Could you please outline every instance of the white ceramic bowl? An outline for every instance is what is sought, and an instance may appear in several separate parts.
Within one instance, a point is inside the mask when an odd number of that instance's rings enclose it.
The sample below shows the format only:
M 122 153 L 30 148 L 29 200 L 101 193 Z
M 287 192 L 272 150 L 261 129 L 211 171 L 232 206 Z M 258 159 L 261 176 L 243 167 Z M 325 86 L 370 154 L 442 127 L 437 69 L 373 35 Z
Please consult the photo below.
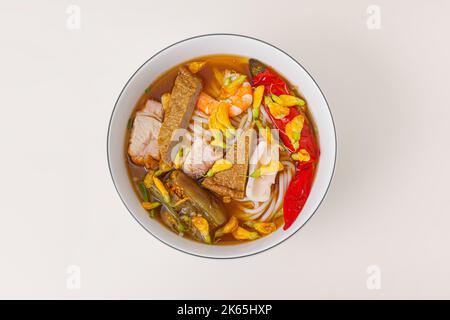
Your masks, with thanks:
M 317 84 L 304 68 L 294 59 L 281 50 L 265 42 L 250 37 L 228 34 L 212 34 L 194 37 L 176 43 L 160 51 L 144 63 L 131 77 L 123 89 L 116 103 L 111 116 L 108 133 L 107 150 L 109 166 L 114 185 L 123 203 L 135 219 L 152 235 L 167 245 L 184 252 L 199 256 L 213 258 L 233 258 L 246 256 L 258 253 L 268 249 L 284 241 L 296 232 L 307 222 L 317 209 L 322 201 L 330 184 L 334 171 L 336 152 L 336 136 L 332 117 L 326 100 Z M 193 58 L 213 54 L 232 54 L 255 58 L 272 67 L 284 76 L 293 84 L 298 86 L 300 91 L 306 97 L 313 118 L 317 126 L 321 155 L 314 183 L 309 197 L 301 213 L 293 225 L 286 232 L 281 228 L 271 235 L 255 241 L 234 245 L 221 246 L 207 245 L 185 239 L 163 227 L 159 222 L 148 218 L 147 212 L 141 207 L 139 199 L 132 187 L 126 168 L 124 142 L 128 120 L 137 101 L 149 84 L 153 82 L 160 75 L 174 66 Z

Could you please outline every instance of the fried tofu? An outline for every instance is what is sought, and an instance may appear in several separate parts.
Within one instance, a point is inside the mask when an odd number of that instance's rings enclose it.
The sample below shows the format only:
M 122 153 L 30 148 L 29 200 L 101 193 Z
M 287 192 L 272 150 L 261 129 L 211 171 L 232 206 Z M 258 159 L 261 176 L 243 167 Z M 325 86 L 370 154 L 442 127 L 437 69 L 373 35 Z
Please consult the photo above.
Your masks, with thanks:
M 233 164 L 230 169 L 216 173 L 213 177 L 206 177 L 202 183 L 202 186 L 212 191 L 220 197 L 230 197 L 234 199 L 240 199 L 244 198 L 249 165 L 249 160 L 251 147 L 254 142 L 253 129 L 249 129 L 244 132 L 233 146 L 226 154 L 226 159 L 230 160 Z
M 202 83 L 200 79 L 192 74 L 186 68 L 182 67 L 179 70 L 171 95 L 169 105 L 169 110 L 166 114 L 159 133 L 158 142 L 160 152 L 161 160 L 170 166 L 173 162 L 172 148 L 179 142 L 173 136 L 175 131 L 179 129 L 186 129 L 188 126 L 191 118 L 199 95 L 202 89 Z

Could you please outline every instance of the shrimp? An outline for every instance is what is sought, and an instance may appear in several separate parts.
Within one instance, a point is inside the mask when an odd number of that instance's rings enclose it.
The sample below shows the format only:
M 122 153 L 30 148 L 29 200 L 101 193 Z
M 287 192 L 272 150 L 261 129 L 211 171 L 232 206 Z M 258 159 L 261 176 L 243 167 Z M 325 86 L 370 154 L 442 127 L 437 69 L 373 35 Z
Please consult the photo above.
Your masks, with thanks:
M 196 104 L 197 109 L 198 109 L 207 115 L 210 115 L 213 109 L 214 109 L 219 105 L 219 101 L 218 101 L 204 92 L 201 92 L 197 101 L 197 106 Z
M 241 75 L 233 71 L 226 70 L 223 77 L 222 86 L 220 90 L 220 94 L 217 100 L 202 91 L 197 102 L 197 108 L 209 116 L 214 108 L 215 109 L 221 101 L 227 103 L 229 111 L 229 116 L 233 117 L 238 115 L 249 108 L 253 100 L 252 88 L 250 84 L 246 79 L 246 75 Z
M 236 94 L 230 97 L 226 100 L 230 103 L 229 113 L 231 117 L 241 114 L 243 111 L 247 110 L 252 103 L 253 99 L 252 88 L 249 82 L 244 82 L 238 89 Z

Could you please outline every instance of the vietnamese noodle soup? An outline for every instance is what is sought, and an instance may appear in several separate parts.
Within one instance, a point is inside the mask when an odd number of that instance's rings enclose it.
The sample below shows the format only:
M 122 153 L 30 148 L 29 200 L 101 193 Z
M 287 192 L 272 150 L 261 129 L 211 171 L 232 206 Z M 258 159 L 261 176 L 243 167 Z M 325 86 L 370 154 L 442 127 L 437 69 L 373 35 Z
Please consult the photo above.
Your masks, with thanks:
M 157 219 L 163 226 L 188 239 L 214 245 L 236 244 L 268 236 L 279 228 L 288 229 L 300 214 L 309 196 L 320 154 L 315 127 L 308 110 L 307 99 L 300 94 L 302 84 L 291 84 L 273 68 L 257 60 L 240 56 L 216 55 L 197 58 L 174 67 L 150 84 L 137 102 L 129 121 L 126 139 L 126 155 L 129 174 L 143 208 L 147 210 L 149 219 Z

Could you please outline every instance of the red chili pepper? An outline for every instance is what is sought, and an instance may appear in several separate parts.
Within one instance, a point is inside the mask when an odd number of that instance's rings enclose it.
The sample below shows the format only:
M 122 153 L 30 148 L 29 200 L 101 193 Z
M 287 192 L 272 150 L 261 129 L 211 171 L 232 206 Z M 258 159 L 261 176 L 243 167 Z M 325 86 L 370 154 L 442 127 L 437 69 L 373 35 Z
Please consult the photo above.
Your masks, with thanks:
M 309 195 L 313 182 L 315 169 L 315 165 L 320 153 L 315 137 L 314 132 L 307 117 L 305 119 L 299 143 L 299 147 L 295 150 L 285 132 L 285 125 L 296 116 L 302 113 L 297 107 L 291 107 L 290 112 L 287 116 L 281 119 L 276 119 L 272 116 L 268 107 L 263 103 L 265 109 L 271 120 L 280 132 L 280 137 L 285 146 L 293 153 L 301 149 L 307 150 L 310 156 L 310 160 L 306 162 L 297 162 L 297 171 L 289 185 L 285 195 L 283 204 L 284 222 L 284 230 L 288 229 L 297 218 L 304 206 Z M 286 82 L 276 73 L 266 67 L 264 70 L 253 77 L 253 82 L 254 86 L 264 85 L 265 89 L 265 95 L 272 95 L 291 94 Z
M 255 87 L 260 85 L 264 85 L 265 89 L 264 91 L 265 95 L 271 96 L 271 94 L 279 95 L 284 94 L 290 95 L 291 93 L 285 81 L 278 75 L 268 68 L 265 69 L 265 70 L 257 75 L 253 79 L 253 83 Z M 267 105 L 263 102 L 264 109 L 269 116 L 272 122 L 276 126 L 279 131 L 280 138 L 284 144 L 291 152 L 295 151 L 288 136 L 286 135 L 285 130 L 285 125 L 289 122 L 295 117 L 301 113 L 297 108 L 290 108 L 290 111 L 288 115 L 281 119 L 277 119 L 273 117 Z
M 289 89 L 285 81 L 277 74 L 268 68 L 264 68 L 266 69 L 253 77 L 254 86 L 265 85 L 265 94 L 276 94 L 274 95 L 288 94 L 290 93 Z
M 284 198 L 283 208 L 284 220 L 284 224 L 283 229 L 286 230 L 292 225 L 300 213 L 303 208 L 310 193 L 311 188 L 314 176 L 314 167 L 313 163 L 309 162 L 305 165 L 302 165 L 298 170 L 292 179 L 289 185 Z
M 303 149 L 307 150 L 310 155 L 310 161 L 308 162 L 313 162 L 317 160 L 319 158 L 320 152 L 319 148 L 317 144 L 314 132 L 309 121 L 307 117 L 305 117 L 305 119 L 301 133 L 299 144 L 299 147 L 297 151 Z M 305 162 L 301 163 L 305 164 Z

